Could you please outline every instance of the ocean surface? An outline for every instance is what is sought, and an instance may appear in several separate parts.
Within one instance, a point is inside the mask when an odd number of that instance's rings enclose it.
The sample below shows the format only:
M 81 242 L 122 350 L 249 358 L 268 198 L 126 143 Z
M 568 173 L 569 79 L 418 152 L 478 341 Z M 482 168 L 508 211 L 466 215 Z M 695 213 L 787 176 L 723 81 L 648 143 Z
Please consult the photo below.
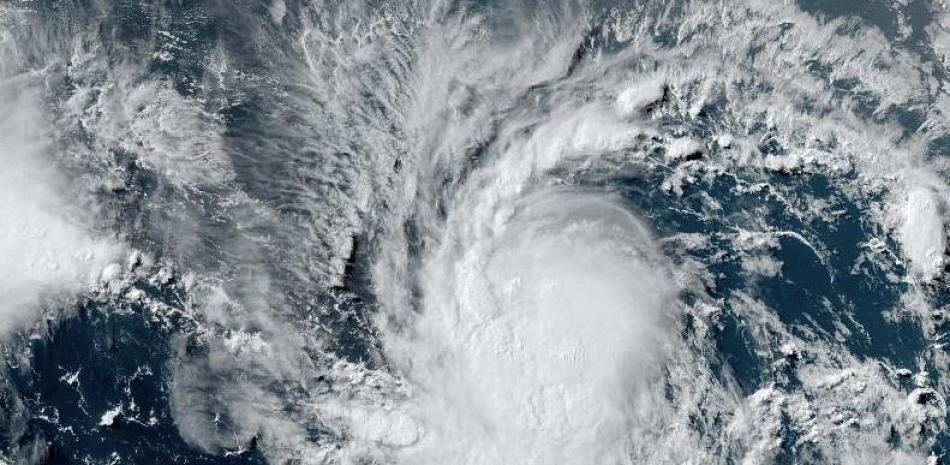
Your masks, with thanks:
M 0 0 L 0 465 L 39 464 L 499 465 L 950 464 L 946 397 L 950 393 L 948 235 L 950 209 L 950 2 L 909 0 L 833 1 L 384 1 Z

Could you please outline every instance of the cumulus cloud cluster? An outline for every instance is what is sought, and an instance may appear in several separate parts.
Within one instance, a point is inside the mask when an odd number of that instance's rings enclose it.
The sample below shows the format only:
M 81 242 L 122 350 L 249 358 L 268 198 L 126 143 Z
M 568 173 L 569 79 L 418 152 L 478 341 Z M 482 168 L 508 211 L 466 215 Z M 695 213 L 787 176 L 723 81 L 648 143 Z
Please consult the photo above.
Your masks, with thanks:
M 65 173 L 58 171 L 50 151 L 55 149 L 42 97 L 41 76 L 11 73 L 0 77 L 0 137 L 0 210 L 0 284 L 0 334 L 28 324 L 48 299 L 72 295 L 96 283 L 105 267 L 120 256 L 123 247 L 113 239 L 98 237 L 94 231 L 95 214 L 73 196 Z M 0 49 L 0 59 L 14 60 L 9 49 Z

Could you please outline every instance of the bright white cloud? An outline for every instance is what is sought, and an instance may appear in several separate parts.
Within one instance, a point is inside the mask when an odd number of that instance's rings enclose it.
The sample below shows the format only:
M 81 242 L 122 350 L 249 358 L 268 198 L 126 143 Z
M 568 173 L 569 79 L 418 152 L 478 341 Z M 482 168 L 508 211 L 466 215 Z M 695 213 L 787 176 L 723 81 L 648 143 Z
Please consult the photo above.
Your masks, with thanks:
M 450 462 L 464 464 L 507 463 L 521 465 L 559 463 L 622 463 L 628 439 L 626 432 L 638 390 L 648 385 L 664 334 L 664 312 L 669 313 L 669 287 L 649 259 L 651 240 L 637 219 L 610 199 L 546 192 L 527 201 L 501 226 L 502 233 L 453 244 L 433 259 L 438 262 L 426 279 L 427 306 L 405 347 L 407 376 L 419 385 L 420 397 L 411 400 L 410 410 L 423 424 L 428 435 L 404 458 L 405 463 L 434 464 Z
M 911 268 L 925 280 L 930 280 L 942 272 L 944 264 L 947 238 L 944 223 L 946 208 L 943 201 L 935 190 L 922 186 L 916 186 L 909 192 L 902 212 L 903 220 L 899 230 L 899 236 L 905 252 L 911 262 Z
M 32 76 L 14 76 L 0 81 L 0 163 L 0 297 L 0 335 L 29 321 L 39 310 L 46 299 L 70 294 L 96 282 L 103 268 L 118 257 L 121 247 L 109 240 L 95 238 L 89 229 L 90 213 L 72 200 L 62 173 L 57 172 L 48 154 L 51 144 L 41 100 Z

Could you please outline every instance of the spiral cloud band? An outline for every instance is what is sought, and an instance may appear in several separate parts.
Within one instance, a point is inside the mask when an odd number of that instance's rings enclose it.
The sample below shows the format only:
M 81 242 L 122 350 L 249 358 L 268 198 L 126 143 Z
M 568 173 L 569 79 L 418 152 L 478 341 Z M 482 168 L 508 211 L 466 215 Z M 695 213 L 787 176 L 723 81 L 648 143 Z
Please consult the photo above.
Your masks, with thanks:
M 950 392 L 948 252 L 950 189 L 950 6 L 943 1 L 663 0 L 600 1 L 266 0 L 252 2 L 111 0 L 0 0 L 0 465 L 18 464 L 568 465 L 941 464 L 950 457 L 946 399 Z

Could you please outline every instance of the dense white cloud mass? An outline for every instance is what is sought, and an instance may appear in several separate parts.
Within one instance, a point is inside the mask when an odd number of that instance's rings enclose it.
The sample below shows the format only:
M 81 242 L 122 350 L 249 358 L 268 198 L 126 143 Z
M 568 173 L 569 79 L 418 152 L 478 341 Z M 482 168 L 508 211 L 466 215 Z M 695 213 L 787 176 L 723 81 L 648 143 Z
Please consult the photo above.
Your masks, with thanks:
M 384 370 L 334 359 L 331 368 L 291 368 L 286 338 L 264 336 L 255 350 L 215 349 L 216 374 L 228 376 L 275 357 L 289 367 L 254 371 L 262 380 L 224 391 L 207 406 L 227 406 L 236 431 L 202 436 L 211 423 L 187 409 L 209 387 L 200 367 L 179 370 L 174 391 L 186 393 L 176 414 L 187 438 L 209 452 L 242 445 L 260 433 L 271 460 L 297 459 L 305 463 L 506 464 L 777 463 L 795 453 L 836 463 L 855 463 L 872 451 L 887 463 L 924 462 L 945 414 L 939 399 L 906 392 L 887 366 L 860 359 L 847 346 L 865 336 L 850 309 L 830 304 L 808 325 L 790 322 L 755 295 L 759 280 L 780 280 L 801 265 L 774 258 L 784 247 L 801 247 L 823 267 L 833 254 L 814 235 L 770 224 L 769 211 L 756 207 L 721 218 L 724 207 L 710 191 L 695 192 L 724 179 L 729 193 L 756 202 L 775 199 L 803 222 L 835 222 L 834 199 L 797 203 L 768 177 L 813 174 L 841 177 L 840 189 L 861 198 L 881 197 L 867 208 L 871 234 L 893 234 L 900 245 L 900 260 L 926 281 L 940 274 L 944 245 L 942 183 L 918 169 L 926 135 L 905 139 L 894 125 L 861 115 L 851 97 L 827 86 L 838 79 L 877 97 L 879 105 L 907 103 L 930 85 L 905 51 L 890 51 L 878 30 L 866 28 L 849 36 L 838 32 L 848 21 L 820 21 L 789 2 L 750 2 L 734 5 L 690 1 L 671 6 L 649 4 L 640 11 L 617 11 L 595 20 L 618 51 L 585 55 L 601 37 L 589 32 L 589 5 L 563 4 L 542 12 L 512 6 L 504 22 L 494 10 L 457 12 L 434 6 L 425 27 L 408 27 L 400 14 L 385 10 L 369 31 L 339 23 L 307 26 L 300 42 L 307 65 L 302 74 L 319 91 L 345 99 L 370 93 L 375 100 L 348 109 L 326 104 L 333 111 L 354 111 L 375 122 L 359 138 L 376 167 L 364 180 L 375 191 L 355 200 L 373 226 L 371 272 Z M 723 231 L 655 236 L 649 218 L 612 190 L 613 180 L 640 176 L 676 202 L 700 204 L 686 216 L 729 224 Z M 749 339 L 750 365 L 735 368 L 764 371 L 762 383 L 748 391 L 717 354 L 728 319 Z M 340 391 L 313 389 L 302 402 L 306 414 L 272 416 L 282 401 L 265 384 L 307 378 L 317 372 Z M 714 297 L 720 276 L 706 267 L 733 262 L 750 286 Z M 894 269 L 872 240 L 858 260 Z M 309 420 L 331 430 L 343 443 L 307 438 Z M 830 76 L 816 74 L 807 60 L 827 61 Z M 891 78 L 868 72 L 884 61 Z M 902 439 L 900 448 L 887 446 L 893 434 Z M 377 116 L 397 130 L 379 130 Z M 828 317 L 829 331 L 814 322 Z M 398 166 L 394 175 L 378 166 Z
M 947 247 L 947 234 L 945 225 L 946 207 L 942 198 L 934 190 L 924 186 L 915 186 L 909 193 L 903 210 L 904 216 L 900 229 L 900 239 L 913 268 L 926 280 L 932 279 L 943 271 L 945 251 Z
M 25 325 L 51 299 L 76 295 L 101 280 L 103 309 L 142 317 L 161 329 L 168 427 L 197 453 L 238 458 L 257 453 L 272 464 L 553 465 L 860 463 L 921 464 L 936 460 L 947 434 L 946 276 L 950 164 L 940 151 L 950 136 L 945 65 L 950 21 L 941 16 L 914 33 L 905 1 L 888 4 L 898 26 L 891 32 L 861 19 L 814 14 L 794 0 L 698 1 L 581 2 L 275 2 L 187 16 L 156 6 L 154 30 L 126 40 L 110 20 L 111 3 L 100 0 L 82 32 L 55 46 L 23 39 L 60 36 L 0 25 L 0 333 Z M 154 428 L 130 394 L 93 418 L 108 428 L 132 420 Z M 82 188 L 87 184 L 119 191 L 105 216 Z M 126 239 L 146 251 L 115 268 Z M 946 6 L 933 5 L 931 13 L 950 17 Z M 43 63 L 19 66 L 28 54 Z
M 388 341 L 404 355 L 396 360 L 405 368 L 407 378 L 418 384 L 419 394 L 407 407 L 425 428 L 425 437 L 400 460 L 405 463 L 497 463 L 542 464 L 563 461 L 574 463 L 623 463 L 627 448 L 629 420 L 634 411 L 648 409 L 638 392 L 657 380 L 656 363 L 661 361 L 669 324 L 676 311 L 661 263 L 657 262 L 648 232 L 631 213 L 607 198 L 542 190 L 507 211 L 496 211 L 494 220 L 477 216 L 460 219 L 459 241 L 444 245 L 425 274 L 426 308 L 408 336 L 392 335 Z
M 71 183 L 58 171 L 49 152 L 55 149 L 41 95 L 42 81 L 36 76 L 27 74 L 0 76 L 0 148 L 0 280 L 0 333 L 5 333 L 29 323 L 47 299 L 73 295 L 98 282 L 105 267 L 120 257 L 122 247 L 112 240 L 99 238 L 92 232 L 96 213 L 76 199 L 70 191 Z M 0 59 L 12 59 L 0 54 Z

